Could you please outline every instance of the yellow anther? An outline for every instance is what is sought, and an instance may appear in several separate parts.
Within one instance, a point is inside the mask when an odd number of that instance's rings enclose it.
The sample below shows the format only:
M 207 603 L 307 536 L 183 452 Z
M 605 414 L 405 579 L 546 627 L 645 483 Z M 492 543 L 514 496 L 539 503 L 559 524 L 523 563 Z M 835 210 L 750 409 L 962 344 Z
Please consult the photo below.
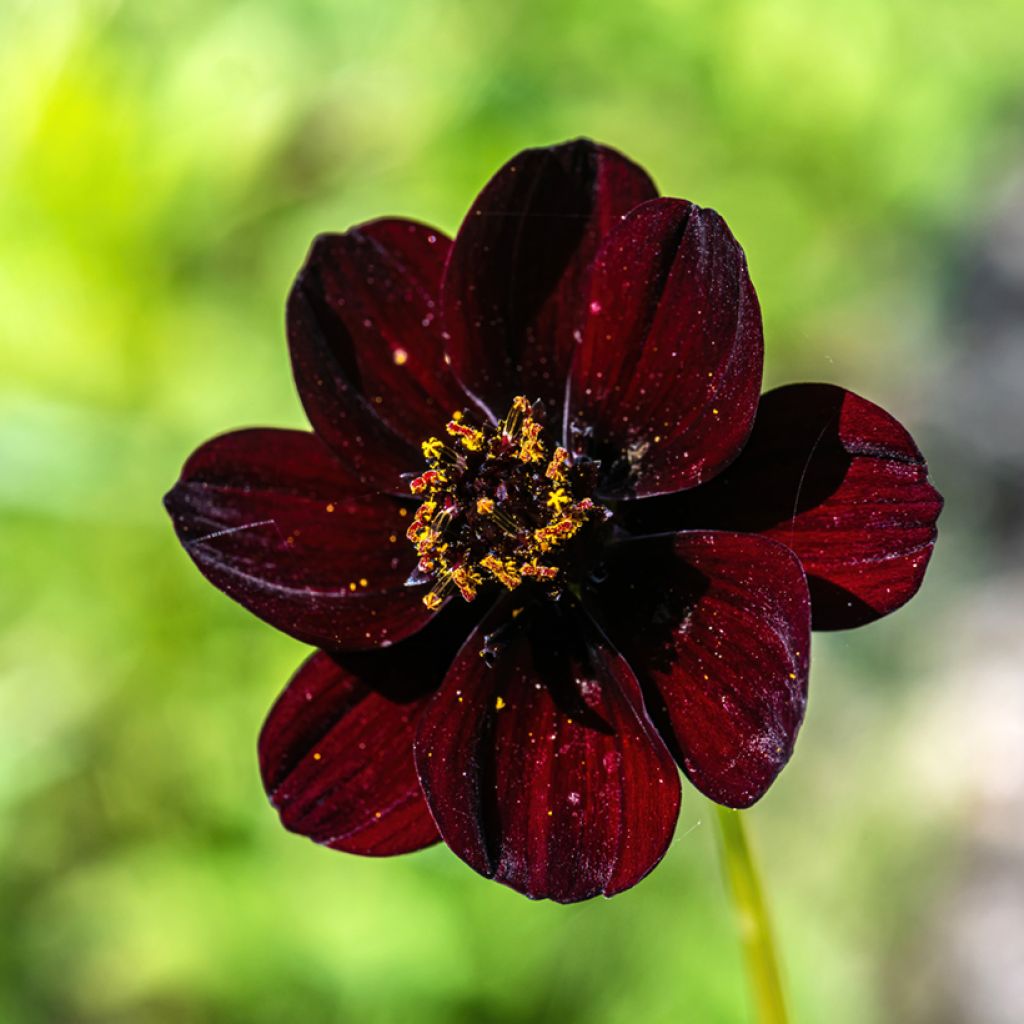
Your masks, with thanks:
M 459 566 L 452 570 L 452 579 L 464 599 L 468 602 L 474 600 L 477 595 L 477 591 L 483 580 L 480 574 L 471 566 Z
M 558 574 L 558 568 L 540 565 L 534 561 L 530 563 L 524 563 L 520 568 L 520 572 L 523 577 L 547 581 L 554 579 Z
M 558 487 L 550 493 L 546 502 L 547 506 L 553 508 L 556 514 L 560 514 L 563 508 L 571 503 L 571 498 L 562 487 Z
M 533 420 L 530 420 L 524 424 L 522 432 L 523 437 L 519 452 L 519 459 L 523 462 L 534 462 L 542 460 L 544 456 L 544 449 L 540 439 L 541 425 Z
M 449 434 L 459 439 L 464 448 L 470 451 L 478 451 L 483 447 L 484 436 L 482 432 L 461 424 L 454 418 L 445 426 Z
M 521 578 L 516 570 L 515 563 L 511 561 L 503 561 L 493 554 L 489 554 L 480 560 L 480 565 L 487 570 L 500 582 L 509 589 L 515 589 L 521 582 Z
M 547 525 L 536 530 L 534 534 L 534 539 L 542 553 L 549 551 L 552 547 L 562 543 L 571 538 L 578 532 L 583 523 L 583 517 L 579 511 L 579 505 L 571 510 L 570 514 L 554 520 Z
M 406 532 L 407 538 L 417 544 L 425 533 L 429 533 L 427 526 L 436 508 L 436 502 L 429 500 L 420 505 Z
M 566 449 L 562 447 L 557 447 L 545 472 L 545 477 L 557 483 L 562 483 L 566 480 L 564 471 L 569 459 L 568 453 Z
M 532 411 L 525 396 L 517 396 L 514 400 L 507 416 L 499 425 L 500 432 L 512 440 L 517 438 L 524 415 L 532 416 Z
M 433 584 L 423 601 L 427 608 L 436 612 L 455 588 L 466 601 L 472 601 L 483 586 L 493 580 L 512 591 L 526 579 L 546 583 L 560 579 L 560 568 L 540 563 L 546 553 L 565 544 L 581 530 L 595 506 L 588 498 L 573 502 L 572 455 L 564 447 L 556 447 L 550 458 L 532 405 L 523 395 L 513 399 L 507 415 L 496 427 L 474 428 L 472 419 L 456 410 L 446 425 L 446 433 L 455 440 L 449 445 L 443 437 L 429 437 L 421 446 L 428 465 L 419 476 L 411 478 L 410 489 L 424 500 L 408 525 L 407 535 L 416 548 L 420 578 L 431 577 Z M 469 497 L 485 481 L 485 493 Z M 369 586 L 360 578 L 358 587 Z
M 447 481 L 445 474 L 439 470 L 428 469 L 418 477 L 414 478 L 410 483 L 410 490 L 414 495 L 428 492 L 435 492 L 444 485 Z
M 424 605 L 431 611 L 436 611 L 441 605 L 444 599 L 453 587 L 454 583 L 452 576 L 452 570 L 447 568 L 439 570 L 434 586 L 423 598 Z

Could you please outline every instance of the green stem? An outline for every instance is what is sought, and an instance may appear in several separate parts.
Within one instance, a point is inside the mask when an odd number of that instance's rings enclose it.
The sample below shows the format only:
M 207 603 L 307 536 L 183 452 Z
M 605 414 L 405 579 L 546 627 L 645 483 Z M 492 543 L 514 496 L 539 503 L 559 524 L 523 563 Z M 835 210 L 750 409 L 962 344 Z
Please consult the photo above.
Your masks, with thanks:
M 741 812 L 716 805 L 720 853 L 735 911 L 744 953 L 749 981 L 757 1011 L 758 1024 L 787 1024 L 787 1016 L 772 931 L 758 873 L 751 853 Z

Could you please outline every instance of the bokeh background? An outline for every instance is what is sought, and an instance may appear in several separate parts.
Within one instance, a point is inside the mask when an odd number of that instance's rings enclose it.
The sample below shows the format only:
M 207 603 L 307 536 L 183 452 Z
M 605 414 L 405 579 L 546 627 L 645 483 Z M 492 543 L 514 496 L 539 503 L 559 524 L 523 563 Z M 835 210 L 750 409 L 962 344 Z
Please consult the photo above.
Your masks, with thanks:
M 533 903 L 477 877 L 442 847 L 392 861 L 366 861 L 325 851 L 280 829 L 260 790 L 254 746 L 264 712 L 305 652 L 209 588 L 176 544 L 159 501 L 193 446 L 231 426 L 302 424 L 283 342 L 283 298 L 313 234 L 384 214 L 412 215 L 451 231 L 487 176 L 519 148 L 585 134 L 617 146 L 648 167 L 663 191 L 719 208 L 745 246 L 765 313 L 768 384 L 804 379 L 841 382 L 891 409 L 915 434 L 948 501 L 936 555 L 921 595 L 897 615 L 855 633 L 817 636 L 808 717 L 793 763 L 750 817 L 776 914 L 796 1022 L 1017 1024 L 1024 1019 L 1024 416 L 1024 7 L 1016 0 L 634 0 L 630 3 L 433 0 L 3 0 L 0 28 L 0 1022 L 15 1024 L 257 1024 L 299 1021 L 611 1024 L 745 1021 L 749 1012 L 738 947 L 716 859 L 708 805 L 688 787 L 676 840 L 662 867 L 630 893 L 569 908 Z

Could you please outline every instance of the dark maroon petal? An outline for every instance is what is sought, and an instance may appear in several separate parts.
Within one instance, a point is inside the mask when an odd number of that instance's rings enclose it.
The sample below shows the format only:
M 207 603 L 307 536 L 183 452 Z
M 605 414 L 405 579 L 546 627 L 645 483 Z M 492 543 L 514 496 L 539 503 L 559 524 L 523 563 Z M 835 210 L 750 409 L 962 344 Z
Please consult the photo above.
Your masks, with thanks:
M 669 523 L 761 532 L 788 545 L 800 556 L 809 578 L 815 629 L 851 628 L 876 619 L 902 606 L 919 588 L 933 548 L 942 499 L 928 481 L 926 462 L 908 432 L 884 410 L 849 391 L 823 383 L 785 386 L 763 395 L 752 435 L 741 457 L 711 485 L 675 499 L 634 505 L 635 528 L 665 529 Z
M 516 393 L 545 400 L 553 423 L 560 425 L 566 373 L 584 313 L 592 262 L 602 237 L 632 208 L 658 194 L 647 173 L 617 152 L 584 139 L 552 147 L 526 150 L 509 161 L 487 184 L 466 216 L 454 243 L 443 286 L 443 307 L 453 368 L 465 386 L 501 416 Z
M 611 553 L 608 578 L 596 596 L 596 607 L 642 683 L 648 710 L 691 782 L 711 799 L 731 807 L 746 807 L 760 798 L 789 759 L 805 708 L 810 637 L 810 605 L 805 577 L 798 558 L 785 546 L 755 535 L 709 532 L 687 532 L 624 542 Z
M 404 643 L 396 647 L 336 661 L 322 651 L 311 656 L 297 672 L 270 712 L 259 738 L 259 757 L 264 786 L 285 827 L 332 848 L 360 854 L 381 856 L 414 851 L 439 839 L 415 772 L 412 749 L 415 726 L 423 701 L 421 670 L 403 651 Z
M 451 243 L 442 233 L 409 220 L 378 220 L 337 235 L 318 236 L 289 296 L 287 315 L 289 342 L 297 388 L 314 430 L 365 482 L 384 489 L 399 490 L 398 476 L 420 463 L 418 443 L 440 430 L 452 412 L 468 403 L 445 361 L 439 310 L 440 280 Z
M 265 621 L 307 643 L 324 647 L 366 649 L 400 640 L 421 628 L 431 615 L 422 604 L 423 588 L 404 586 L 416 560 L 413 547 L 403 538 L 411 507 L 400 499 L 380 494 L 366 494 L 315 435 L 296 431 L 264 429 L 239 431 L 213 439 L 197 450 L 184 466 L 179 481 L 164 499 L 180 540 L 203 574 L 215 585 Z
M 742 250 L 719 215 L 682 200 L 658 198 L 636 209 L 606 238 L 596 259 L 588 317 L 572 369 L 568 424 L 593 431 L 594 453 L 604 461 L 605 489 L 641 497 L 691 488 L 715 475 L 736 457 L 749 433 L 756 410 L 762 375 L 763 340 L 759 308 Z
M 444 840 L 471 867 L 531 897 L 573 902 L 602 893 L 609 896 L 633 886 L 659 862 L 669 844 L 679 811 L 679 780 L 671 757 L 643 712 L 640 692 L 629 666 L 582 616 L 536 607 L 511 620 L 506 605 L 479 627 L 459 654 L 442 687 L 422 715 L 415 748 L 417 768 L 430 807 Z M 493 668 L 480 656 L 490 633 L 489 649 L 499 648 Z

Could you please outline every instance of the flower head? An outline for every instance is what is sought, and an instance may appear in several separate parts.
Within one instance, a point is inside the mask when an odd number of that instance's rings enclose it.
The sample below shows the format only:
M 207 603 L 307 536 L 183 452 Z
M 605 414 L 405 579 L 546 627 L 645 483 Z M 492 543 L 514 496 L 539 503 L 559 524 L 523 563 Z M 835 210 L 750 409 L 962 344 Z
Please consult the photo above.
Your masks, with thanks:
M 762 796 L 791 755 L 806 703 L 810 629 L 858 626 L 895 610 L 917 591 L 932 549 L 941 502 L 914 441 L 890 415 L 854 394 L 827 384 L 791 385 L 760 395 L 763 345 L 760 313 L 742 250 L 718 214 L 680 199 L 660 198 L 643 170 L 613 150 L 582 140 L 518 154 L 485 186 L 453 240 L 414 221 L 380 220 L 316 240 L 288 300 L 288 336 L 296 384 L 314 432 L 250 429 L 214 438 L 191 456 L 165 502 L 183 545 L 207 578 L 265 621 L 319 649 L 299 669 L 268 716 L 258 747 L 264 783 L 286 827 L 337 849 L 377 856 L 411 851 L 442 839 L 473 868 L 530 896 L 568 902 L 625 890 L 656 866 L 670 842 L 680 804 L 679 766 L 696 787 L 718 803 L 744 808 Z

